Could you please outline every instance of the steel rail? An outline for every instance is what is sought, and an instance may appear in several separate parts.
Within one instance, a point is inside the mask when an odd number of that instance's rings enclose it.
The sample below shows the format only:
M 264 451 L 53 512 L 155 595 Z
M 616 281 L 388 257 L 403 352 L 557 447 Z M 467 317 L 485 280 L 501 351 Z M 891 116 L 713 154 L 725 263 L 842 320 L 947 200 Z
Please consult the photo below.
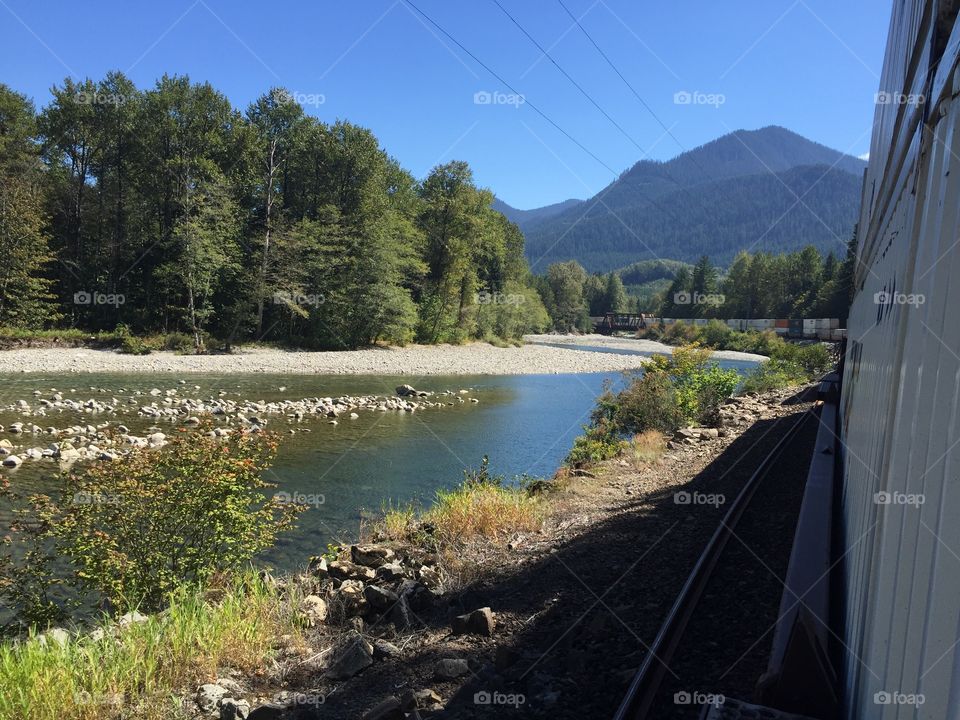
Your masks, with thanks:
M 767 475 L 775 462 L 808 419 L 808 413 L 804 412 L 784 434 L 756 468 L 738 494 L 709 541 L 677 597 L 617 711 L 614 720 L 643 720 L 652 706 L 667 668 L 702 595 L 707 586 L 717 562 L 741 517 L 752 499 L 763 478 Z M 823 401 L 817 401 L 814 411 L 819 412 Z M 785 422 L 784 418 L 776 422 Z

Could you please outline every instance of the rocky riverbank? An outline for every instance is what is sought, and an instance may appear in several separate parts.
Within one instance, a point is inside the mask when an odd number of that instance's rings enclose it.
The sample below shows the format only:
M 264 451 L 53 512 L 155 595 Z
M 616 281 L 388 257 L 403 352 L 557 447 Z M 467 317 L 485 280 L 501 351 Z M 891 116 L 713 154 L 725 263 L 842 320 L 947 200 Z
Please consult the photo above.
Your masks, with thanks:
M 373 538 L 343 550 L 336 558 L 314 557 L 303 574 L 271 581 L 296 600 L 309 629 L 306 648 L 278 639 L 276 661 L 264 676 L 242 677 L 228 668 L 184 698 L 184 708 L 199 718 L 273 720 L 317 718 L 388 719 L 501 717 L 573 718 L 608 716 L 642 659 L 648 636 L 672 600 L 673 587 L 659 587 L 656 573 L 690 550 L 685 544 L 694 522 L 715 523 L 723 513 L 723 478 L 780 417 L 810 410 L 810 398 L 792 391 L 779 391 L 760 397 L 734 398 L 725 405 L 721 428 L 687 428 L 668 440 L 666 453 L 653 461 L 621 457 L 574 476 L 559 474 L 545 500 L 548 513 L 539 532 L 474 543 L 457 548 L 458 562 L 450 565 L 441 553 Z M 634 625 L 636 616 L 646 618 L 650 627 Z M 693 500 L 701 490 L 711 503 Z
M 380 347 L 350 351 L 302 352 L 260 348 L 242 348 L 233 354 L 181 355 L 170 352 L 155 352 L 145 356 L 123 355 L 114 350 L 82 348 L 23 348 L 0 351 L 0 373 L 214 373 L 224 375 L 240 373 L 315 374 L 343 375 L 358 374 L 408 376 L 449 375 L 500 375 L 615 372 L 640 368 L 646 356 L 638 354 L 673 353 L 670 346 L 650 341 L 600 336 L 540 335 L 526 338 L 527 342 L 519 347 L 498 347 L 481 342 L 464 345 Z M 715 353 L 717 359 L 764 360 L 762 356 L 740 353 Z M 568 347 L 555 347 L 559 345 L 580 345 L 603 348 L 609 352 L 595 352 Z

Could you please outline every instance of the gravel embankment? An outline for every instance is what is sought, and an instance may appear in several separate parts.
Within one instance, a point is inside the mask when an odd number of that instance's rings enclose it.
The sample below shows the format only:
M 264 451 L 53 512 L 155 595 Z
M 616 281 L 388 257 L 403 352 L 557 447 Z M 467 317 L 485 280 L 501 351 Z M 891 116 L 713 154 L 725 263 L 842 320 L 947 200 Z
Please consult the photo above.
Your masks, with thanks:
M 500 348 L 484 343 L 456 346 L 445 345 L 372 348 L 353 351 L 304 352 L 257 348 L 245 348 L 231 355 L 179 355 L 169 352 L 157 352 L 144 356 L 123 355 L 115 351 L 84 348 L 23 348 L 0 351 L 0 373 L 47 372 L 83 373 L 88 372 L 151 373 L 244 373 L 376 375 L 500 375 L 614 372 L 638 368 L 646 358 L 630 352 L 595 352 L 555 346 L 575 344 L 651 354 L 672 352 L 672 348 L 656 342 L 594 335 L 580 336 L 541 335 L 528 337 L 523 347 Z M 761 356 L 739 353 L 722 352 L 713 354 L 719 359 L 762 360 Z

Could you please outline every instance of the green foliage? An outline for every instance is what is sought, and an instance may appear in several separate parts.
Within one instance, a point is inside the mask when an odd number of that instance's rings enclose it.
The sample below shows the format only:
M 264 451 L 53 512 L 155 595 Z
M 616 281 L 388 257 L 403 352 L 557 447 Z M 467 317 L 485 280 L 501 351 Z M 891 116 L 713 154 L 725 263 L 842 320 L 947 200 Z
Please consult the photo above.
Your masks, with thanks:
M 642 373 L 629 377 L 626 387 L 616 393 L 607 388 L 597 400 L 591 415 L 591 424 L 585 428 L 585 434 L 577 438 L 565 462 L 570 467 L 583 467 L 618 455 L 625 448 L 624 436 L 654 432 L 670 434 L 687 424 L 716 425 L 719 421 L 719 410 L 723 402 L 734 393 L 741 379 L 736 371 L 723 369 L 709 360 L 709 350 L 693 345 L 677 348 L 672 356 L 658 355 L 648 362 Z
M 150 347 L 140 338 L 127 335 L 122 338 L 119 352 L 123 354 L 138 355 L 148 355 L 151 351 Z
M 73 569 L 71 582 L 81 590 L 92 591 L 120 610 L 160 607 L 168 593 L 184 585 L 202 583 L 216 573 L 237 570 L 259 552 L 272 544 L 277 534 L 291 526 L 300 508 L 276 498 L 267 499 L 262 491 L 272 486 L 260 477 L 275 452 L 275 440 L 257 435 L 234 435 L 227 438 L 210 437 L 197 433 L 176 438 L 163 450 L 133 453 L 113 462 L 98 464 L 66 477 L 59 501 L 41 496 L 36 499 L 35 512 L 55 546 L 57 556 L 69 561 Z
M 0 285 L 0 324 L 36 330 L 63 317 L 68 324 L 97 332 L 124 323 L 139 337 L 186 333 L 191 337 L 191 351 L 202 352 L 212 336 L 229 349 L 236 342 L 265 340 L 318 349 L 354 348 L 375 343 L 462 341 L 484 337 L 511 339 L 546 326 L 542 304 L 533 297 L 521 232 L 491 207 L 492 194 L 475 186 L 470 169 L 462 161 L 439 166 L 420 184 L 382 149 L 371 131 L 342 120 L 329 125 L 305 114 L 291 92 L 273 87 L 241 114 L 212 86 L 181 76 L 163 76 L 151 89 L 139 90 L 121 73 L 110 73 L 101 81 L 65 79 L 38 116 L 24 97 L 0 85 L 0 249 L 9 262 Z M 487 309 L 473 299 L 481 293 L 523 295 L 524 306 Z M 110 294 L 124 299 L 116 303 L 74 303 L 74 294 Z
M 170 594 L 167 611 L 123 628 L 106 618 L 97 623 L 104 636 L 73 635 L 63 644 L 41 640 L 33 634 L 20 642 L 0 644 L 0 717 L 11 720 L 94 720 L 135 717 L 145 720 L 164 720 L 181 716 L 182 708 L 177 700 L 186 688 L 193 688 L 217 675 L 219 669 L 227 666 L 251 675 L 268 669 L 282 637 L 285 645 L 302 643 L 303 629 L 296 610 L 297 593 L 284 597 L 277 588 L 260 580 L 255 571 L 246 571 L 225 584 L 200 588 L 181 588 Z

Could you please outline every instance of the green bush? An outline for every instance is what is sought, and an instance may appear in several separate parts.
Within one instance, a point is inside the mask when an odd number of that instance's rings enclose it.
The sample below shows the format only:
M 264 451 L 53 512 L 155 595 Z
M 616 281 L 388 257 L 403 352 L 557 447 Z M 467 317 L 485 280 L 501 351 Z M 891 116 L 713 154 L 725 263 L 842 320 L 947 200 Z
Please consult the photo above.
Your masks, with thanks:
M 625 433 L 639 434 L 649 430 L 658 430 L 667 434 L 675 432 L 683 424 L 684 418 L 677 400 L 676 390 L 668 375 L 661 372 L 650 372 L 634 380 L 617 397 L 616 407 L 613 417 L 616 426 Z
M 771 360 L 762 363 L 745 377 L 740 389 L 741 393 L 762 393 L 785 387 L 789 387 L 803 382 L 805 378 L 798 366 L 779 360 Z
M 95 592 L 119 611 L 137 607 L 150 610 L 161 606 L 166 595 L 180 587 L 204 582 L 215 574 L 237 570 L 259 552 L 271 546 L 279 532 L 291 527 L 300 508 L 278 495 L 268 500 L 262 491 L 272 486 L 260 477 L 275 453 L 276 440 L 260 435 L 235 435 L 224 439 L 193 433 L 176 438 L 163 450 L 135 452 L 116 461 L 96 464 L 66 478 L 59 501 L 44 497 L 36 498 L 34 512 L 59 558 L 69 561 L 73 569 L 71 581 L 79 590 Z
M 172 332 L 163 336 L 161 346 L 163 350 L 176 352 L 185 354 L 195 352 L 195 347 L 194 337 L 186 333 Z
M 140 356 L 149 354 L 151 350 L 143 340 L 137 337 L 131 336 L 124 336 L 121 341 L 119 352 L 123 354 L 127 354 Z
M 575 440 L 573 447 L 565 460 L 566 465 L 573 468 L 582 468 L 617 456 L 625 446 L 625 442 L 620 438 L 615 426 L 610 423 L 604 423 L 600 425 L 585 426 L 585 435 L 578 436 Z

